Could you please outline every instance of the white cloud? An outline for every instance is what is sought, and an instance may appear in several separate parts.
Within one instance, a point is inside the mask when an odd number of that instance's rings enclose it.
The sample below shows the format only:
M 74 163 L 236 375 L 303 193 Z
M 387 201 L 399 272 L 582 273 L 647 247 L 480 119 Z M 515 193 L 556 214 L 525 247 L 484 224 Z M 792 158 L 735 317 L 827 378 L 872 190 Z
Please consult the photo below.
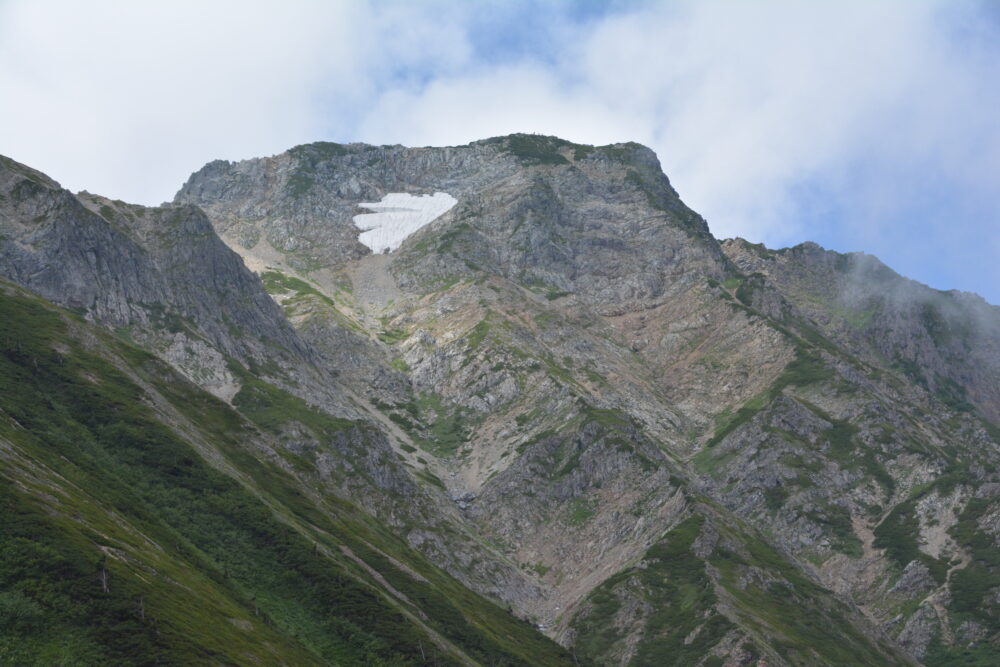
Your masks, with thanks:
M 625 115 L 618 114 L 576 87 L 567 84 L 543 68 L 532 64 L 491 69 L 488 75 L 472 74 L 434 82 L 418 91 L 394 90 L 385 93 L 360 125 L 359 134 L 363 139 L 378 143 L 384 141 L 420 145 L 452 145 L 515 132 L 536 132 L 560 136 L 572 140 L 603 143 L 633 139 L 634 134 Z
M 740 235 L 777 244 L 816 238 L 855 244 L 885 255 L 907 232 L 900 227 L 906 217 L 921 214 L 917 202 L 965 218 L 963 233 L 948 235 L 939 221 L 918 221 L 930 244 L 989 234 L 1000 228 L 1000 116 L 1000 45 L 998 23 L 987 5 L 957 0 L 891 1 L 650 2 L 625 4 L 581 19 L 577 3 L 343 2 L 95 2 L 7 0 L 0 8 L 0 152 L 40 168 L 70 186 L 150 204 L 168 198 L 192 170 L 211 159 L 262 156 L 314 139 L 412 144 L 454 144 L 515 131 L 539 132 L 590 143 L 635 140 L 653 146 L 682 197 L 706 217 L 717 236 Z M 925 250 L 914 245 L 908 249 L 916 265 Z
M 83 188 L 150 204 L 170 197 L 187 175 L 209 159 L 249 157 L 277 152 L 349 126 L 380 92 L 380 84 L 402 63 L 413 69 L 447 72 L 451 62 L 460 64 L 469 57 L 462 31 L 447 23 L 394 5 L 378 11 L 360 3 L 216 2 L 175 1 L 159 3 L 101 2 L 9 2 L 0 6 L 0 152 L 49 172 L 72 189 Z
M 654 6 L 616 16 L 569 34 L 557 66 L 528 61 L 439 77 L 420 90 L 388 90 L 361 125 L 360 136 L 375 142 L 381 137 L 404 143 L 458 143 L 511 131 L 535 131 L 590 142 L 636 139 L 654 147 L 683 197 L 707 216 L 717 235 L 741 234 L 784 241 L 802 234 L 794 218 L 796 189 L 813 178 L 849 182 L 844 172 L 860 159 L 890 168 L 921 162 L 945 162 L 966 181 L 981 180 L 1000 155 L 995 145 L 1000 133 L 989 129 L 1000 93 L 983 90 L 984 71 L 969 70 L 969 53 L 951 46 L 943 3 L 700 2 Z M 995 143 L 982 153 L 973 149 L 984 138 Z M 971 153 L 980 153 L 975 166 L 968 162 Z

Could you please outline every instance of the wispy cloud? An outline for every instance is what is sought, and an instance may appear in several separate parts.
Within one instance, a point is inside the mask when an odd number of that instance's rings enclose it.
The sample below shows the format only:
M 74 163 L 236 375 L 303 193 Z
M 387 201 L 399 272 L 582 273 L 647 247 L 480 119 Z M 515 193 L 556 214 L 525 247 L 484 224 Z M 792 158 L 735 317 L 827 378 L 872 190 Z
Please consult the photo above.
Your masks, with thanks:
M 1000 86 L 1000 23 L 993 5 L 959 0 L 860 2 L 674 2 L 588 3 L 559 2 L 295 3 L 257 2 L 86 3 L 9 0 L 0 9 L 0 151 L 47 171 L 70 186 L 149 203 L 168 198 L 191 170 L 210 159 L 270 154 L 305 141 L 324 139 L 413 144 L 453 144 L 514 131 L 542 132 L 592 144 L 635 139 L 653 147 L 683 198 L 707 218 L 714 232 L 782 244 L 811 239 L 842 249 L 864 249 L 881 255 L 899 270 L 940 287 L 975 289 L 1000 302 L 1000 271 L 992 268 L 1000 243 Z
M 0 86 L 5 104 L 0 105 L 0 151 L 46 170 L 72 188 L 85 188 L 148 204 L 169 198 L 190 172 L 209 159 L 250 157 L 282 151 L 294 144 L 347 133 L 391 81 L 394 85 L 415 76 L 444 75 L 467 63 L 471 53 L 462 26 L 400 5 L 373 9 L 360 3 L 309 3 L 170 0 L 162 3 L 101 2 L 15 2 L 0 3 Z

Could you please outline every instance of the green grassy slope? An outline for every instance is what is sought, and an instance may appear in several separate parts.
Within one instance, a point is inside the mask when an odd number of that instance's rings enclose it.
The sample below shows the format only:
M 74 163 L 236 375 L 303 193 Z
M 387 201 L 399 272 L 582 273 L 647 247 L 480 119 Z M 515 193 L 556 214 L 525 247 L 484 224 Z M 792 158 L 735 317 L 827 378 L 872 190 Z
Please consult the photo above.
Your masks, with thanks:
M 253 455 L 258 429 L 227 406 L 189 384 L 152 357 L 23 292 L 0 285 L 0 589 L 0 662 L 47 664 L 257 663 L 270 664 L 561 664 L 569 660 L 561 648 L 503 610 L 477 596 L 429 564 L 368 517 L 341 500 L 304 490 L 293 476 Z M 257 398 L 252 412 L 264 425 L 277 418 L 260 401 L 296 406 L 275 388 L 253 385 Z M 180 424 L 169 415 L 185 415 Z
M 863 635 L 858 629 L 859 620 L 846 604 L 802 574 L 790 561 L 758 537 L 710 505 L 692 504 L 693 512 L 654 544 L 634 567 L 624 569 L 593 590 L 570 622 L 577 635 L 577 655 L 601 664 L 619 660 L 624 654 L 633 665 L 722 665 L 726 656 L 751 664 L 760 659 L 777 664 L 802 665 L 904 665 L 913 664 L 893 648 Z

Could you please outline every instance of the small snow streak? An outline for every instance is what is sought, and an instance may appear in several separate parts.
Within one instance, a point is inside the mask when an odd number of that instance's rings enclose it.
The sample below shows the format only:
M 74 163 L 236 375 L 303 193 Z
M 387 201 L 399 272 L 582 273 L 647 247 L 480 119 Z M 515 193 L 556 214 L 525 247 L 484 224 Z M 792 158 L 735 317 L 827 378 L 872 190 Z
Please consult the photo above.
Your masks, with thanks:
M 379 203 L 360 203 L 359 207 L 367 209 L 373 212 L 354 216 L 353 220 L 356 227 L 362 231 L 357 240 L 371 249 L 373 253 L 391 252 L 399 247 L 403 240 L 422 227 L 439 217 L 450 209 L 457 203 L 457 199 L 446 193 L 438 192 L 432 195 L 422 195 L 416 196 L 405 193 L 388 193 Z

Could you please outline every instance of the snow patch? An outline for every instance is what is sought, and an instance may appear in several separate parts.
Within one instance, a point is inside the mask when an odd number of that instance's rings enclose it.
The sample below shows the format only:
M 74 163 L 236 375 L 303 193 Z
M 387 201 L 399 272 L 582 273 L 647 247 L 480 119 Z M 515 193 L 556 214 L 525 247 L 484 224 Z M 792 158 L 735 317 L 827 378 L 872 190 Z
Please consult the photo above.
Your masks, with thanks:
M 359 207 L 367 209 L 373 212 L 354 216 L 353 220 L 356 227 L 362 232 L 357 239 L 375 253 L 390 252 L 398 248 L 407 237 L 445 213 L 458 202 L 455 198 L 445 192 L 437 192 L 432 195 L 413 195 L 405 193 L 388 193 L 377 203 L 359 203 Z

